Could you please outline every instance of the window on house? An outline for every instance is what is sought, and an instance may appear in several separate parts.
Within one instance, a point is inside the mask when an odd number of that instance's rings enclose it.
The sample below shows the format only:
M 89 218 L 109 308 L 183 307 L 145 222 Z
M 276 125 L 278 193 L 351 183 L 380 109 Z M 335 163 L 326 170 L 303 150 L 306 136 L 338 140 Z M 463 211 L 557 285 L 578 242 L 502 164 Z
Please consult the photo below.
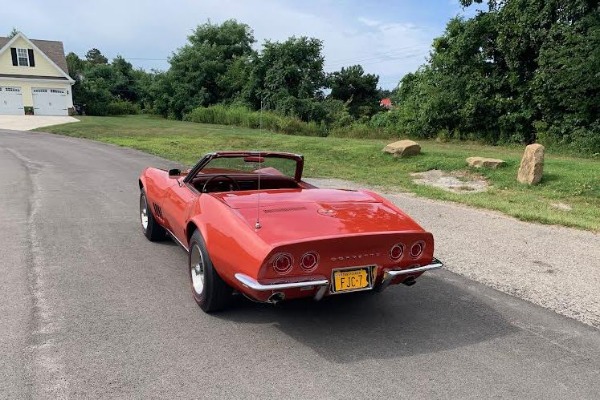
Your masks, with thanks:
M 17 48 L 17 53 L 18 65 L 21 66 L 28 66 L 30 65 L 29 61 L 28 50 L 26 49 L 21 48 Z

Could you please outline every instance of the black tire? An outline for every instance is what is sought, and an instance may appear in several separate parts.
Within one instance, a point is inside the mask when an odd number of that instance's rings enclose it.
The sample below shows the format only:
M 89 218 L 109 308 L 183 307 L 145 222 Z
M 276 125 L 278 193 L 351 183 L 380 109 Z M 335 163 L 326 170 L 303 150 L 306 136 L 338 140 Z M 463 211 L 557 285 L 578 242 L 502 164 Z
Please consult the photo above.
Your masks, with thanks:
M 188 269 L 190 276 L 190 281 L 192 292 L 194 299 L 203 311 L 210 313 L 222 310 L 229 306 L 232 298 L 232 288 L 224 282 L 215 269 L 207 251 L 204 241 L 197 229 L 193 234 L 190 241 L 188 261 Z M 200 289 L 198 280 L 201 275 L 203 278 L 201 288 Z
M 140 219 L 142 230 L 147 239 L 151 241 L 161 241 L 167 239 L 167 233 L 165 229 L 157 222 L 149 205 L 146 196 L 145 191 L 142 189 L 140 193 Z

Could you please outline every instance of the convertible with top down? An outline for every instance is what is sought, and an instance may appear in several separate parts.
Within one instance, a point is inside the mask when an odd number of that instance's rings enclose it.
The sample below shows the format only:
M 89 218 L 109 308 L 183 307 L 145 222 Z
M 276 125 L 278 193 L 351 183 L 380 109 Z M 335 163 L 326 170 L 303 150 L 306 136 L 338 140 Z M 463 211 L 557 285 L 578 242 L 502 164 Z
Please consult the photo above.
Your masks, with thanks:
M 370 190 L 320 189 L 302 180 L 304 159 L 301 155 L 278 152 L 237 151 L 208 153 L 189 171 L 146 168 L 139 177 L 140 199 L 140 217 L 143 234 L 152 242 L 172 237 L 188 254 L 188 268 L 193 298 L 205 312 L 219 311 L 227 306 L 234 292 L 241 293 L 254 301 L 273 303 L 288 299 L 310 297 L 319 300 L 326 296 L 369 290 L 381 291 L 388 286 L 402 283 L 409 286 L 424 272 L 442 267 L 442 263 L 434 258 L 434 237 L 391 202 Z

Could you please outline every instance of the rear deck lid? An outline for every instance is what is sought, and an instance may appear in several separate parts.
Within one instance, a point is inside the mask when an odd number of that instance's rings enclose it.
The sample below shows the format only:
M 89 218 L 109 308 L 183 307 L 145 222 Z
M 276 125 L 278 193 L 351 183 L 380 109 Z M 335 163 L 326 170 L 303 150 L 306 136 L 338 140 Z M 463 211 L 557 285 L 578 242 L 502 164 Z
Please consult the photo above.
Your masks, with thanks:
M 253 228 L 258 215 L 262 227 L 256 233 L 268 243 L 276 244 L 337 236 L 398 231 L 422 231 L 421 227 L 405 214 L 388 206 L 366 192 L 328 189 L 294 189 L 290 190 L 275 190 L 260 192 L 260 200 L 256 192 L 238 192 L 220 193 L 215 195 L 232 208 Z

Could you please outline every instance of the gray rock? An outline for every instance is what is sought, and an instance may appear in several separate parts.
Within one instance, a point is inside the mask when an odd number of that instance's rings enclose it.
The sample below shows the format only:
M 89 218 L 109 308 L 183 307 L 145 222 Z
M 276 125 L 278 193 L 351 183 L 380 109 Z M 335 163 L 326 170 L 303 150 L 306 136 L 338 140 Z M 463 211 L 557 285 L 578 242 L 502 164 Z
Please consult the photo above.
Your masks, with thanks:
M 420 153 L 421 147 L 418 143 L 411 140 L 400 140 L 386 145 L 382 151 L 388 153 L 392 154 L 395 156 L 405 156 L 416 155 Z
M 470 157 L 466 159 L 466 161 L 470 167 L 481 168 L 490 168 L 495 169 L 502 166 L 506 165 L 505 161 L 498 159 L 489 158 L 481 157 Z
M 543 145 L 537 144 L 532 144 L 527 146 L 523 155 L 518 173 L 517 179 L 520 183 L 532 185 L 539 183 L 541 181 L 543 173 L 544 155 L 545 149 Z

